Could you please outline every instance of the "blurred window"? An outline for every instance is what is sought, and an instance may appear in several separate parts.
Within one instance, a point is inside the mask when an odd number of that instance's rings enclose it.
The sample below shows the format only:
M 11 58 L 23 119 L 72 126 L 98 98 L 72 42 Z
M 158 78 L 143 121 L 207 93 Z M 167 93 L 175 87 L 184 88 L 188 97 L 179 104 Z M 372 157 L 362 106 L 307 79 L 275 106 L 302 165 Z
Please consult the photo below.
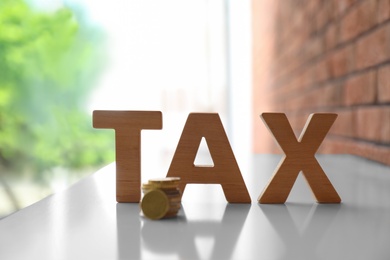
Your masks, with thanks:
M 142 131 L 142 179 L 165 176 L 189 112 L 219 112 L 228 133 L 232 133 L 242 139 L 231 139 L 236 150 L 247 150 L 250 142 L 244 142 L 242 138 L 249 138 L 249 132 L 242 134 L 240 127 L 250 128 L 246 123 L 250 117 L 250 97 L 243 98 L 243 94 L 250 90 L 248 71 L 250 67 L 248 58 L 250 22 L 249 11 L 250 1 L 243 1 L 247 9 L 241 4 L 229 8 L 228 1 L 218 0 L 199 1 L 163 0 L 96 1 L 92 0 L 0 0 L 0 217 L 26 206 L 54 192 L 58 192 L 114 160 L 114 130 L 93 129 L 91 112 L 98 109 L 143 110 L 158 110 L 163 112 L 163 131 Z M 208 150 L 201 147 L 197 159 L 201 165 L 203 158 L 209 159 Z M 232 26 L 231 16 L 236 20 Z

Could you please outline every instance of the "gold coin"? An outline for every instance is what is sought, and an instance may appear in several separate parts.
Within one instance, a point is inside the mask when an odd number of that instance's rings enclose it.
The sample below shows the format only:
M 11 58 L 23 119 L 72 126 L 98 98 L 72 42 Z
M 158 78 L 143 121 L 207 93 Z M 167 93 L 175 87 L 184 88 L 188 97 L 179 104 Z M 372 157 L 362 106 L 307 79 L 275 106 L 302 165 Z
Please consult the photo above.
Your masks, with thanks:
M 163 187 L 170 188 L 168 187 L 175 188 L 179 185 L 180 178 L 163 178 L 159 179 L 152 179 L 148 181 L 148 185 Z
M 170 198 L 181 198 L 181 193 L 179 192 L 174 193 L 166 192 L 166 191 L 162 189 L 157 189 L 162 191 Z M 154 189 L 149 189 L 147 190 L 143 189 L 143 193 L 145 194 L 153 190 L 156 190 Z
M 154 220 L 163 218 L 169 210 L 170 203 L 168 197 L 163 191 L 156 189 L 145 194 L 141 202 L 141 208 L 144 215 L 149 218 Z
M 179 189 L 173 189 L 175 190 L 171 189 L 157 188 L 149 188 L 149 187 L 147 188 L 143 187 L 142 190 L 143 193 L 145 194 L 150 191 L 157 189 L 164 191 L 164 193 L 168 195 L 169 196 L 174 197 L 176 196 L 181 197 L 181 193 Z
M 176 210 L 177 211 L 181 209 L 181 205 L 180 204 L 176 205 L 172 205 L 171 203 L 169 211 L 173 211 Z
M 169 218 L 177 216 L 178 212 L 178 210 L 174 210 L 176 211 L 171 211 L 166 214 L 164 218 Z
M 142 189 L 157 189 L 155 188 L 162 189 L 171 190 L 178 189 L 178 183 L 172 183 L 168 182 L 166 183 L 147 183 L 142 185 Z
M 164 178 L 157 178 L 151 179 L 150 178 L 149 183 L 178 183 L 180 181 L 180 177 L 168 177 Z
M 172 197 L 168 196 L 170 202 L 173 203 L 181 203 L 181 198 L 179 197 Z
M 167 194 L 180 194 L 180 190 L 177 188 L 173 189 L 159 188 L 161 189 Z

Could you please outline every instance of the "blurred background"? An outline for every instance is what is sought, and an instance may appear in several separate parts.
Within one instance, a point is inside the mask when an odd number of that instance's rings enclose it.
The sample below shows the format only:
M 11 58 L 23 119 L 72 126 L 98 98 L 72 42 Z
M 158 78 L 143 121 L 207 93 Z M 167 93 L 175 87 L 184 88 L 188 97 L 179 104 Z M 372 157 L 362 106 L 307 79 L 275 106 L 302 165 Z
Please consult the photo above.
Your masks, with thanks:
M 251 26 L 250 1 L 230 2 L 219 0 L 202 1 L 156 0 L 103 1 L 83 0 L 0 0 L 0 218 L 29 205 L 55 192 L 59 192 L 115 160 L 113 130 L 92 129 L 92 111 L 98 109 L 121 110 L 158 110 L 163 112 L 163 131 L 142 131 L 142 179 L 165 176 L 189 112 L 214 112 L 219 113 L 242 171 L 248 172 L 250 167 L 251 139 Z M 206 144 L 201 144 L 196 163 L 212 163 Z
M 258 153 L 281 153 L 259 116 L 263 112 L 285 112 L 298 136 L 309 114 L 316 112 L 335 112 L 339 116 L 319 151 L 325 153 L 349 153 L 390 166 L 390 0 L 244 0 L 240 1 L 226 0 L 128 0 L 124 1 L 62 0 L 0 0 L 0 218 L 53 193 L 58 192 L 115 160 L 113 130 L 92 129 L 92 111 L 99 109 L 122 110 L 158 110 L 163 112 L 163 130 L 146 130 L 142 132 L 142 179 L 165 176 L 189 112 L 218 112 L 221 118 L 244 178 L 252 173 L 252 155 Z M 196 162 L 200 164 L 211 163 L 206 144 L 201 144 Z
M 286 113 L 294 129 L 299 133 L 310 113 L 317 112 L 333 112 L 338 114 L 338 118 L 321 147 L 321 152 L 332 153 L 347 153 L 390 165 L 390 4 L 389 0 L 316 0 L 312 1 L 296 0 L 254 0 L 252 5 L 253 23 L 253 93 L 254 115 L 258 115 L 265 111 L 281 111 Z M 255 123 L 253 128 L 255 153 L 279 152 L 264 125 Z

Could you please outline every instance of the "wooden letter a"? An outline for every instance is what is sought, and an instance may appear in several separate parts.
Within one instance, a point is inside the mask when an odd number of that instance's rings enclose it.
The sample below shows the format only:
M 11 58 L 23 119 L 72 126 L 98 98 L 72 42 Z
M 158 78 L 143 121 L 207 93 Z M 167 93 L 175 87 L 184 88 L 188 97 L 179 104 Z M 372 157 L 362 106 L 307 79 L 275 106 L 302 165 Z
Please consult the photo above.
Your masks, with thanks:
M 139 203 L 141 196 L 141 157 L 141 129 L 162 129 L 162 113 L 159 111 L 93 111 L 93 127 L 98 128 L 111 128 L 115 130 L 116 164 L 116 196 L 117 202 L 130 202 Z
M 285 154 L 285 156 L 280 163 L 268 185 L 258 199 L 259 203 L 285 203 L 290 192 L 300 171 L 302 171 L 318 203 L 340 203 L 341 199 L 314 156 L 333 123 L 337 119 L 337 114 L 311 114 L 298 140 L 297 140 L 285 114 L 281 113 L 263 113 L 262 118 Z
M 251 200 L 237 163 L 220 119 L 218 114 L 214 113 L 191 113 L 188 117 L 168 172 L 167 177 L 180 177 L 181 181 L 180 188 L 183 195 L 186 184 L 195 183 L 221 184 L 223 191 L 228 202 L 233 203 L 250 203 Z M 195 166 L 194 162 L 202 137 L 206 139 L 213 162 L 215 166 Z

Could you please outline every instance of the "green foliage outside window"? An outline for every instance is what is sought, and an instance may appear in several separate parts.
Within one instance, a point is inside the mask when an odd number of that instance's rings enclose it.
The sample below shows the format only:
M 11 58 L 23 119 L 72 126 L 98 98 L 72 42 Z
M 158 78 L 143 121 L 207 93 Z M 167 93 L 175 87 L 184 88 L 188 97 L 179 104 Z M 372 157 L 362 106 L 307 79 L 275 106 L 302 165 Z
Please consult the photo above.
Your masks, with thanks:
M 91 125 L 91 115 L 85 112 L 86 101 L 104 64 L 104 36 L 101 30 L 76 17 L 75 12 L 65 7 L 51 14 L 33 9 L 21 0 L 0 0 L 0 175 L 6 174 L 31 176 L 43 183 L 50 179 L 51 168 L 60 167 L 75 170 L 87 167 L 100 166 L 114 160 L 112 134 L 93 129 Z

